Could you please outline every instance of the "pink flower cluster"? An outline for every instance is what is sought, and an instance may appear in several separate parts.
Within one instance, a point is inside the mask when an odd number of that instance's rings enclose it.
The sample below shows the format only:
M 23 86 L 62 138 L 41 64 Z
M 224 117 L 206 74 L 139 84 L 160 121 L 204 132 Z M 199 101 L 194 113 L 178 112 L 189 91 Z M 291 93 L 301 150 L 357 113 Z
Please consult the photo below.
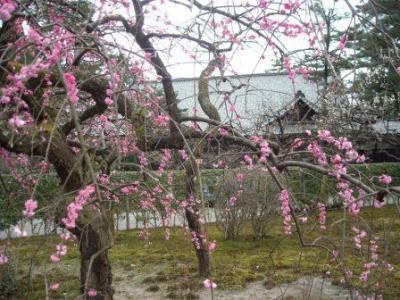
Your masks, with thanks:
M 87 293 L 89 297 L 93 297 L 97 296 L 97 291 L 95 289 L 91 288 L 90 288 Z
M 37 201 L 36 201 L 32 199 L 28 199 L 25 203 L 25 208 L 23 212 L 23 215 L 28 218 L 30 218 L 34 216 L 35 212 L 36 208 L 37 210 L 38 205 Z
M 8 257 L 2 253 L 0 253 L 0 265 L 4 265 L 4 264 L 8 263 Z
M 203 282 L 203 286 L 207 289 L 213 289 L 217 288 L 217 284 L 213 282 L 209 279 L 205 279 Z
M 184 149 L 180 150 L 178 150 L 178 152 L 183 161 L 189 160 L 188 159 L 189 157 Z
M 166 167 L 167 167 L 168 162 L 172 159 L 172 153 L 170 149 L 163 149 L 163 154 L 159 167 L 159 171 L 160 175 L 164 172 Z
M 236 202 L 243 192 L 243 190 L 238 190 L 229 198 L 228 202 L 228 206 L 232 206 L 234 206 Z M 229 210 L 229 208 L 228 207 L 225 209 Z
M 64 81 L 67 92 L 67 97 L 68 95 L 69 100 L 72 104 L 76 104 L 79 101 L 78 92 L 76 85 L 76 81 L 75 76 L 71 73 L 68 72 L 63 74 Z
M 201 248 L 200 241 L 200 236 L 199 236 L 200 234 L 195 231 L 191 231 L 192 242 L 196 249 L 200 249 Z
M 79 213 L 95 191 L 95 187 L 93 185 L 89 185 L 78 193 L 73 202 L 68 205 L 67 210 L 67 217 L 62 219 L 62 221 L 67 228 L 75 228 L 76 224 L 76 221 L 79 215 Z
M 118 87 L 119 82 L 121 81 L 121 77 L 119 74 L 112 70 L 113 66 L 114 68 L 117 62 L 113 59 L 111 59 L 110 62 L 110 72 L 112 73 L 111 78 L 111 84 L 110 82 L 109 87 L 106 91 L 106 95 L 108 96 L 104 99 L 104 103 L 108 106 L 112 105 L 114 102 L 112 98 L 113 98 L 114 91 L 116 91 Z
M 218 131 L 221 136 L 224 136 L 228 134 L 228 132 L 225 128 L 221 127 L 217 129 L 219 130 Z
M 303 140 L 299 138 L 295 138 L 293 142 L 292 143 L 292 149 L 294 150 L 300 147 L 304 144 L 304 141 Z
M 121 192 L 126 195 L 133 193 L 138 191 L 140 183 L 138 182 L 140 181 L 134 181 L 131 185 L 123 187 L 122 189 L 121 187 Z
M 378 178 L 380 183 L 387 185 L 391 183 L 392 181 L 392 177 L 388 175 L 382 174 L 384 175 L 379 176 L 379 178 Z
M 50 258 L 53 263 L 56 263 L 60 261 L 61 259 L 61 257 L 65 256 L 67 253 L 67 246 L 63 244 L 59 244 L 57 245 L 56 246 L 56 253 L 55 253 L 50 256 Z
M 348 36 L 345 34 L 340 37 L 339 44 L 338 48 L 339 48 L 341 52 L 345 52 L 346 45 L 348 41 Z
M 363 197 L 365 193 L 364 191 L 359 190 L 359 196 L 361 197 L 356 198 L 354 195 L 354 190 L 350 188 L 349 183 L 344 181 L 341 182 L 337 184 L 337 188 L 341 190 L 337 194 L 343 199 L 345 207 L 347 207 L 350 214 L 354 216 L 359 214 L 361 208 L 364 206 L 364 202 Z
M 56 282 L 52 283 L 51 283 L 49 288 L 51 291 L 55 291 L 59 289 L 60 285 L 60 283 Z
M 139 159 L 140 165 L 144 167 L 146 167 L 149 163 L 148 159 L 146 157 L 144 152 L 142 151 L 140 154 Z
M 154 118 L 154 120 L 155 124 L 162 127 L 166 127 L 167 126 L 169 121 L 170 121 L 170 117 L 166 115 L 159 115 Z
M 0 5 L 0 20 L 4 22 L 5 21 L 9 20 L 11 18 L 11 14 L 16 10 L 17 6 L 17 4 L 12 0 L 2 0 Z
M 355 227 L 352 227 L 352 231 L 356 233 L 356 235 L 353 239 L 355 243 L 355 245 L 357 249 L 361 249 L 362 245 L 362 239 L 364 239 L 367 235 L 367 233 L 366 232 Z
M 250 170 L 253 166 L 253 161 L 252 157 L 246 154 L 245 156 L 244 154 L 244 161 L 245 163 L 248 167 Z
M 262 141 L 259 145 L 260 147 L 260 151 L 261 155 L 259 161 L 261 163 L 266 162 L 268 156 L 270 155 L 271 151 L 271 150 L 267 141 Z
M 293 64 L 290 58 L 288 57 L 284 57 L 283 64 L 283 65 L 285 69 L 288 74 L 288 76 L 292 81 L 295 78 L 296 74 L 296 73 L 293 67 Z
M 292 219 L 291 214 L 290 202 L 289 199 L 290 199 L 288 190 L 284 189 L 283 189 L 280 194 L 281 209 L 283 217 L 284 217 L 284 230 L 285 234 L 289 235 L 292 233 L 291 228 L 291 223 Z
M 210 252 L 214 252 L 216 250 L 217 246 L 217 244 L 215 240 L 213 240 L 213 241 L 209 243 L 208 247 L 208 251 Z
M 301 1 L 299 0 L 294 0 L 296 1 L 291 1 L 284 3 L 284 10 L 288 12 L 286 13 L 293 13 L 298 9 L 299 9 L 301 5 Z
M 326 225 L 326 208 L 324 204 L 319 202 L 318 203 L 317 205 L 319 209 L 319 216 L 320 228 L 321 230 L 325 230 L 326 228 L 325 223 Z
M 26 123 L 26 121 L 22 119 L 19 115 L 15 114 L 9 119 L 9 121 L 8 122 L 10 126 L 14 128 L 18 128 L 23 127 Z
M 326 155 L 322 150 L 316 141 L 314 141 L 308 145 L 307 150 L 312 154 L 314 158 L 316 158 L 319 164 L 323 166 L 326 166 L 328 163 Z

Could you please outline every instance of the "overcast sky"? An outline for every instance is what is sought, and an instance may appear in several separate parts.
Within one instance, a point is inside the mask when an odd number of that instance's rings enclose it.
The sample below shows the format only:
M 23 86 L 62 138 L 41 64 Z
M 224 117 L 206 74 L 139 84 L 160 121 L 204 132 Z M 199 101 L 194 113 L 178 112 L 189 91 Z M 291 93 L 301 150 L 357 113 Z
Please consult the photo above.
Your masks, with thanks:
M 159 48 L 163 48 L 162 52 L 162 56 L 168 67 L 168 69 L 174 78 L 185 77 L 198 77 L 204 65 L 209 59 L 209 55 L 202 55 L 198 53 L 199 47 L 194 43 L 190 43 L 182 41 L 159 41 L 152 39 Z M 270 47 L 267 47 L 265 41 L 261 41 L 245 48 L 238 47 L 232 52 L 235 54 L 227 55 L 230 57 L 229 62 L 231 66 L 231 70 L 240 74 L 261 73 L 271 69 L 276 58 Z M 162 5 L 159 0 L 155 0 L 153 12 L 151 5 L 149 8 L 150 13 L 146 15 L 146 28 L 153 29 L 165 28 L 163 20 L 168 19 L 174 23 L 172 24 L 184 27 L 196 20 L 199 11 L 194 8 L 192 10 L 166 1 Z M 280 41 L 287 52 L 308 47 L 308 39 L 304 34 L 297 38 L 281 38 Z M 339 12 L 350 12 L 344 0 L 323 0 L 323 5 L 328 8 L 333 6 Z M 117 40 L 123 47 L 134 50 L 135 48 L 132 42 L 126 39 L 118 37 Z M 214 5 L 238 3 L 246 3 L 246 1 L 238 0 L 214 0 Z M 349 24 L 350 18 L 341 22 L 339 26 L 345 29 Z M 303 7 L 308 7 L 313 5 L 313 0 L 304 0 Z M 133 15 L 133 11 L 128 11 L 118 10 L 118 12 L 127 15 Z M 303 21 L 309 20 L 310 17 L 307 12 L 302 17 Z M 196 63 L 190 55 L 197 52 Z M 351 4 L 358 4 L 359 0 L 351 0 Z M 264 54 L 264 59 L 260 59 L 261 54 Z M 182 2 L 191 3 L 188 1 L 182 0 Z M 208 2 L 201 1 L 203 4 Z M 158 19 L 155 15 L 159 15 Z

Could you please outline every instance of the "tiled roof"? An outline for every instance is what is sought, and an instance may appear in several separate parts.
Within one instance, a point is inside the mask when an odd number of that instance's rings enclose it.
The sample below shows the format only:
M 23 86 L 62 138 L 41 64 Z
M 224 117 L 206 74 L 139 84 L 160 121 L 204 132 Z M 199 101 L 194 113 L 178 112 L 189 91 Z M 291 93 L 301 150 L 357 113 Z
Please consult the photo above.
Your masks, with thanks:
M 284 108 L 290 107 L 294 100 L 297 92 L 301 91 L 305 96 L 304 100 L 313 108 L 318 107 L 317 98 L 317 85 L 299 76 L 292 81 L 286 73 L 270 73 L 268 74 L 255 74 L 247 75 L 227 76 L 225 82 L 219 77 L 210 77 L 209 84 L 210 100 L 217 108 L 224 122 L 233 122 L 234 125 L 238 126 L 238 122 L 234 121 L 235 113 L 229 111 L 230 105 L 230 101 L 234 106 L 241 119 L 241 126 L 245 129 L 253 128 L 257 120 L 265 119 L 265 116 L 270 117 L 276 116 L 280 114 Z M 187 111 L 187 115 L 193 115 L 193 108 L 197 108 L 197 116 L 205 116 L 197 100 L 198 86 L 198 78 L 183 78 L 173 80 L 173 84 L 176 91 L 179 102 L 178 107 Z M 231 93 L 229 102 L 224 99 L 224 94 Z

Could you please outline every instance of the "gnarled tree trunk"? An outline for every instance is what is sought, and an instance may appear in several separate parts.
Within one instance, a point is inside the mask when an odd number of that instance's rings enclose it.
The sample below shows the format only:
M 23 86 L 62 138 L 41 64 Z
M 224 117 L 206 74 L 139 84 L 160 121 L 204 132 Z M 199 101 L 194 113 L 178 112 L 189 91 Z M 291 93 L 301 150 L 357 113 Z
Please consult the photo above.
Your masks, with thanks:
M 87 207 L 80 214 L 75 228 L 69 230 L 77 237 L 81 256 L 80 273 L 81 292 L 85 300 L 89 289 L 94 289 L 98 294 L 94 297 L 89 299 L 104 300 L 109 300 L 113 298 L 111 263 L 108 257 L 108 250 L 112 247 L 113 243 L 114 226 L 113 221 L 113 211 L 109 210 L 106 215 L 104 212 L 94 210 L 93 208 Z M 70 150 L 65 142 L 66 138 L 60 135 L 53 136 L 53 141 L 50 148 L 49 159 L 53 163 L 66 193 L 73 193 L 81 189 L 87 185 L 89 181 L 86 168 L 75 156 Z M 61 218 L 65 216 L 67 203 L 61 203 L 59 212 L 56 217 L 58 223 L 62 224 Z
M 108 300 L 113 299 L 113 297 L 111 263 L 108 256 L 108 250 L 113 246 L 113 224 L 111 219 L 99 213 L 87 224 L 82 227 L 79 234 L 79 248 L 81 255 L 80 273 L 81 291 L 87 299 L 87 294 L 90 289 L 96 290 L 97 294 L 95 297 L 91 297 L 90 299 L 102 300 Z
M 196 179 L 200 176 L 198 167 L 193 159 L 192 163 L 187 164 L 186 169 L 186 173 L 187 177 L 186 182 L 186 191 L 187 199 L 192 199 L 190 208 L 185 210 L 185 212 L 188 223 L 189 228 L 192 234 L 192 238 L 196 253 L 198 261 L 198 272 L 201 277 L 208 277 L 210 274 L 210 260 L 207 245 L 205 239 L 205 232 L 203 227 L 200 221 L 200 213 L 199 204 L 197 200 L 199 192 L 198 190 L 198 186 L 196 183 Z

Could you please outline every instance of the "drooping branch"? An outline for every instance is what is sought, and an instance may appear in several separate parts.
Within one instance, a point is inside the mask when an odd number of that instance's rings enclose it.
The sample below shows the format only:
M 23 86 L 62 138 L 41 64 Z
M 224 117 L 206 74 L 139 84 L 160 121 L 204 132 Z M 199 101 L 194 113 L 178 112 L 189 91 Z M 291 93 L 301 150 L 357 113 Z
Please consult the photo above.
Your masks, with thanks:
M 215 106 L 211 102 L 209 96 L 209 77 L 215 69 L 220 63 L 218 57 L 217 57 L 210 61 L 208 65 L 201 73 L 200 77 L 198 81 L 198 100 L 201 107 L 205 114 L 212 120 L 216 121 L 221 122 L 221 118 L 218 111 Z

